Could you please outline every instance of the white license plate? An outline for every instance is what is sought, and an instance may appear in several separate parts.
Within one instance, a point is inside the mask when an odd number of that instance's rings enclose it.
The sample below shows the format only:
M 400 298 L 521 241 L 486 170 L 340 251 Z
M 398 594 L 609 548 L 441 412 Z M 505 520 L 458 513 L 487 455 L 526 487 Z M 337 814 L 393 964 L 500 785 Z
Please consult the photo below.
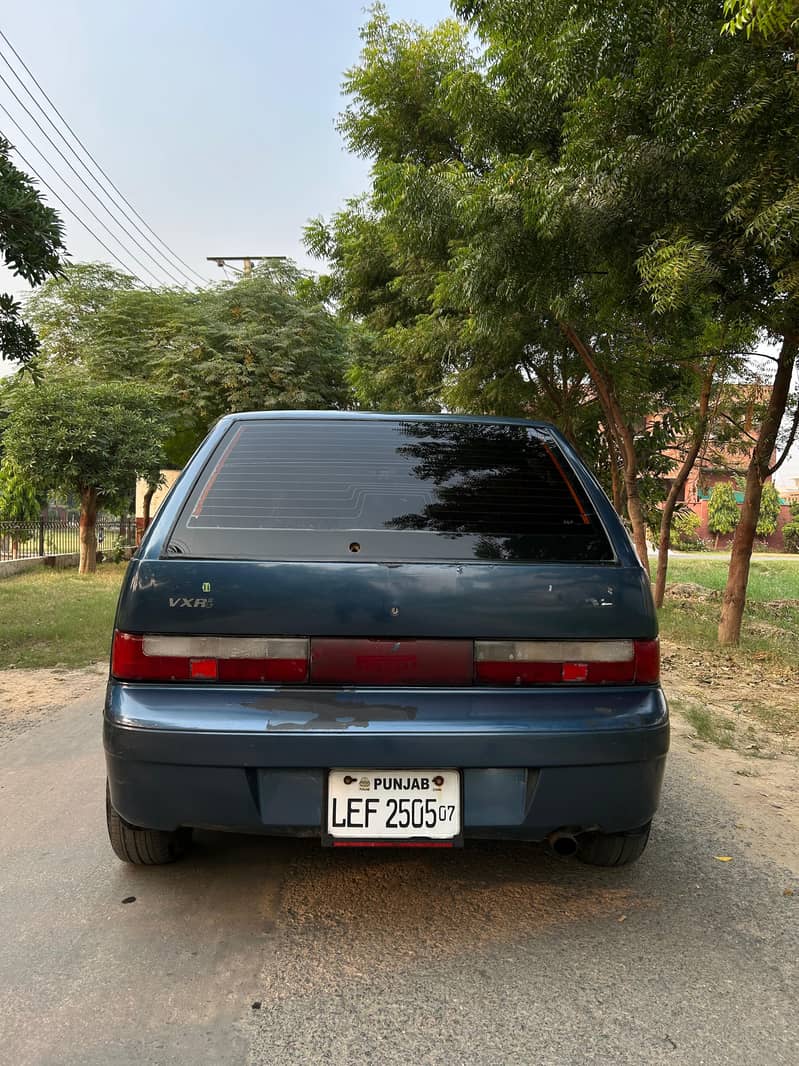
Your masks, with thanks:
M 400 841 L 405 840 L 450 840 L 461 834 L 461 801 L 460 772 L 451 770 L 336 770 L 329 773 L 328 784 L 327 827 L 329 836 L 336 840 Z

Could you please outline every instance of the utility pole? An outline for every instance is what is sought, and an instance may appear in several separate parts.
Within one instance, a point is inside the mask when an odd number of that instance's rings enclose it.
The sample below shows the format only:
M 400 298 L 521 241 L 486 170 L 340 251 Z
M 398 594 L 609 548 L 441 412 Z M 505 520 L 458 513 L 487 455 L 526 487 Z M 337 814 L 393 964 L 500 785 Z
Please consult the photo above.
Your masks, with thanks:
M 253 255 L 249 256 L 211 256 L 207 257 L 207 261 L 216 263 L 219 267 L 224 269 L 228 264 L 242 262 L 242 268 L 230 267 L 246 278 L 251 277 L 253 269 L 253 264 L 258 261 L 273 261 L 278 262 L 286 260 L 287 256 L 260 256 Z

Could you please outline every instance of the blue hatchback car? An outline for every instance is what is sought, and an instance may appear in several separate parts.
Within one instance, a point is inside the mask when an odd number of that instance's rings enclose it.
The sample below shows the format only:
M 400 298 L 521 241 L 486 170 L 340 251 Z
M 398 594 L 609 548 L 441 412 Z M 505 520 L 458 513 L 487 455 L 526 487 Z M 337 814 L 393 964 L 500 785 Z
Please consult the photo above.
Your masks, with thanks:
M 104 719 L 109 836 L 118 858 L 143 865 L 172 861 L 187 849 L 194 827 L 317 837 L 326 846 L 454 847 L 476 837 L 548 842 L 557 852 L 607 867 L 635 861 L 646 846 L 661 787 L 669 738 L 668 711 L 659 683 L 657 625 L 648 579 L 614 510 L 593 476 L 553 426 L 514 419 L 348 413 L 270 412 L 223 417 L 195 454 L 157 514 L 127 574 L 118 607 Z

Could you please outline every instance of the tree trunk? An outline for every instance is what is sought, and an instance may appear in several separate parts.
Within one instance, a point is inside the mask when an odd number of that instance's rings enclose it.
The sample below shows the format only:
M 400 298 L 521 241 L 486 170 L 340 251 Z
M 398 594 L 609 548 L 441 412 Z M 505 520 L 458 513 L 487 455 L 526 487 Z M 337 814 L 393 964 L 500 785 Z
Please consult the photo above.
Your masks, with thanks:
M 150 515 L 151 503 L 157 486 L 148 486 L 143 498 L 143 530 L 147 529 L 150 523 Z
M 632 526 L 633 539 L 638 556 L 649 577 L 650 575 L 646 529 L 643 509 L 638 489 L 637 468 L 628 469 L 625 463 L 624 484 L 625 482 L 627 512 Z
M 734 535 L 727 581 L 723 597 L 718 634 L 719 644 L 726 645 L 739 643 L 750 565 L 764 482 L 767 477 L 781 422 L 785 412 L 790 391 L 791 380 L 799 345 L 799 334 L 791 333 L 784 336 L 767 408 L 749 464 L 740 516 Z
M 608 423 L 607 429 L 612 438 L 622 460 L 627 511 L 632 529 L 634 545 L 642 565 L 649 576 L 648 549 L 644 517 L 638 487 L 638 466 L 633 431 L 626 421 L 611 384 L 598 365 L 591 345 L 585 342 L 568 323 L 561 323 L 561 329 L 565 337 L 582 360 L 596 390 Z
M 609 432 L 607 435 L 607 442 L 609 457 L 612 499 L 614 508 L 619 515 L 621 515 L 622 507 L 622 498 L 621 483 L 619 475 L 619 459 L 613 439 Z
M 697 417 L 688 450 L 674 480 L 663 506 L 659 532 L 658 555 L 654 597 L 655 606 L 659 608 L 663 606 L 668 567 L 668 555 L 672 522 L 679 496 L 696 461 L 707 431 L 710 399 L 716 365 L 716 361 L 712 360 L 702 380 Z
M 97 493 L 94 488 L 82 488 L 80 494 L 80 551 L 79 574 L 95 573 L 97 564 L 96 559 L 97 543 L 96 539 Z

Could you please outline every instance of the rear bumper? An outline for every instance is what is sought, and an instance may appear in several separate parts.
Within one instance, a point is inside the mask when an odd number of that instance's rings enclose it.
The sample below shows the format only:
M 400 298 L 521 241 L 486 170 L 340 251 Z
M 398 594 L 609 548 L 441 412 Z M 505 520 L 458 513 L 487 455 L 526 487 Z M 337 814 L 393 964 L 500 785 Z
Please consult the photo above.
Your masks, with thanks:
M 319 835 L 328 768 L 456 768 L 464 771 L 464 834 L 540 840 L 555 828 L 596 826 L 608 832 L 635 828 L 649 821 L 657 808 L 669 739 L 668 710 L 659 688 L 523 689 L 260 689 L 111 684 L 105 701 L 104 738 L 112 803 L 131 824 L 170 830 L 181 825 L 269 833 Z

